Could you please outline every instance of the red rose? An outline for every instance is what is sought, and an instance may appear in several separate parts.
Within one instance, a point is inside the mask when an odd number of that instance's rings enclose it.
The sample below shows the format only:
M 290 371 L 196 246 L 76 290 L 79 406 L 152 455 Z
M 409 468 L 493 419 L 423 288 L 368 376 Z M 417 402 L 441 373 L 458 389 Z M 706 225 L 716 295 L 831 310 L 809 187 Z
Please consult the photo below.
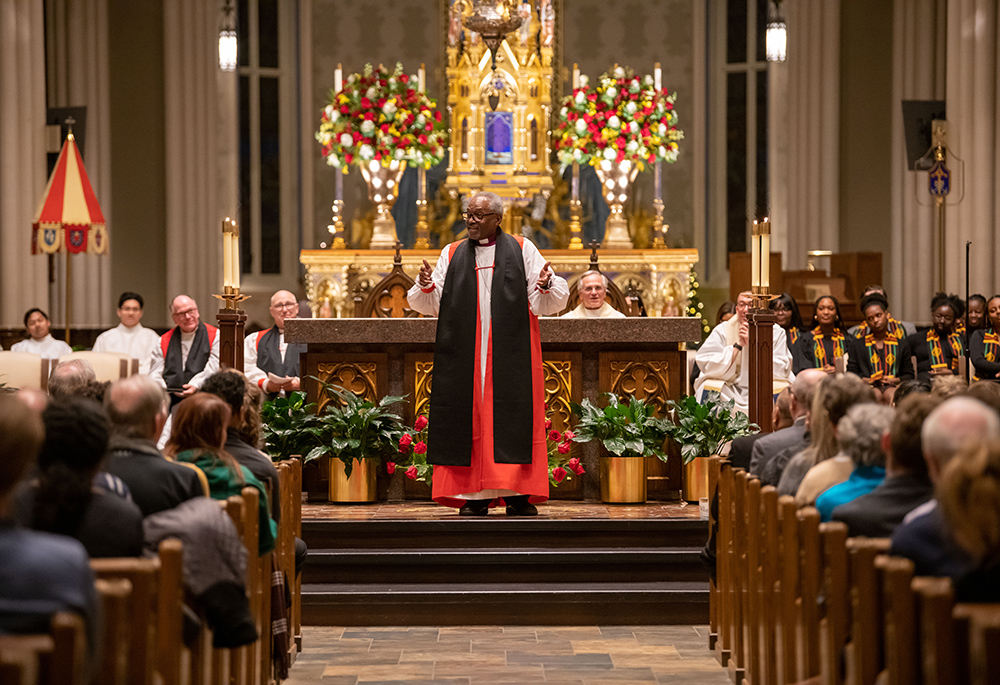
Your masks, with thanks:
M 349 106 L 345 104 L 340 107 L 340 110 L 341 114 L 348 114 L 349 112 Z
M 571 431 L 566 430 L 563 435 L 563 439 L 568 442 L 569 441 L 576 437 L 576 434 Z
M 410 77 L 406 74 L 401 74 L 399 77 L 399 81 L 403 83 L 407 83 Z
M 427 450 L 427 446 L 425 442 L 419 441 L 413 446 L 414 453 L 419 454 L 424 454 Z
M 550 430 L 552 426 L 552 420 L 550 419 L 546 419 L 545 424 L 544 423 L 545 430 Z
M 390 126 L 388 123 L 384 123 L 379 127 L 382 133 L 388 133 Z
M 558 442 L 561 438 L 561 434 L 556 430 L 552 430 L 548 435 L 548 439 L 554 442 Z
M 422 145 L 426 145 L 427 143 L 427 139 L 426 135 L 422 134 L 420 134 L 417 138 L 418 143 Z
M 561 454 L 567 454 L 570 450 L 572 446 L 570 442 L 563 442 L 558 446 L 557 451 Z
M 568 463 L 569 468 L 573 469 L 574 470 L 580 465 L 580 461 L 578 458 L 574 457 L 569 460 Z
M 557 483 L 561 482 L 566 478 L 567 474 L 566 470 L 561 467 L 556 467 L 552 472 L 553 477 Z
M 399 439 L 399 450 L 401 453 L 405 453 L 413 442 L 411 434 L 406 433 Z
M 396 468 L 396 466 L 395 462 L 386 462 L 386 467 L 387 473 L 391 475 L 395 472 Z
M 423 430 L 428 424 L 428 421 L 425 415 L 421 415 L 416 418 L 414 425 L 414 428 L 419 431 Z
M 362 108 L 368 109 L 371 108 L 372 104 L 369 98 L 365 97 L 362 97 L 360 103 Z
M 440 122 L 442 118 L 442 116 L 440 110 L 436 110 L 434 114 L 434 117 L 436 122 Z
M 350 163 L 351 165 L 354 155 L 351 153 L 346 153 L 345 156 L 345 163 L 349 165 Z
M 418 473 L 417 467 L 414 465 L 408 468 L 405 472 L 405 477 L 416 480 Z

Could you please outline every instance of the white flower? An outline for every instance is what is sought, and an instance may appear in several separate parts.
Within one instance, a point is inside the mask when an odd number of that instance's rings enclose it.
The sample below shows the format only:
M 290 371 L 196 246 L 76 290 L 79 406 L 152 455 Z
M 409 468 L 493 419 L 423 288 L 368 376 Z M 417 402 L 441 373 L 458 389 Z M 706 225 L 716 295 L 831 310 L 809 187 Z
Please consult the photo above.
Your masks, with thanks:
M 659 136 L 663 137 L 666 136 L 667 132 L 667 128 L 666 124 L 662 123 L 660 123 L 658 128 L 658 132 Z
M 328 119 L 332 120 L 332 116 L 335 111 L 334 107 L 331 105 L 327 105 L 324 110 L 324 112 L 327 118 Z
M 361 132 L 366 135 L 370 135 L 374 131 L 375 127 L 373 121 L 369 120 L 365 120 L 360 127 Z
M 580 87 L 586 87 L 589 83 L 589 78 L 587 75 L 581 74 L 579 77 L 579 81 Z
M 401 148 L 397 148 L 394 153 L 393 157 L 397 160 L 402 160 L 404 157 L 404 150 Z
M 637 105 L 631 101 L 626 104 L 625 109 L 626 113 L 630 114 L 630 115 L 635 113 L 637 109 Z
M 678 155 L 678 149 L 669 149 L 664 156 L 664 160 L 670 163 L 676 162 Z
M 583 154 L 581 150 L 579 149 L 574 149 L 572 155 L 573 160 L 579 162 L 582 158 Z
M 640 85 L 638 81 L 633 80 L 629 86 L 629 92 L 633 93 L 638 93 L 641 89 Z
M 644 158 L 648 157 L 649 153 L 647 148 L 644 146 L 640 146 L 637 151 L 637 154 L 643 158 Z
M 620 127 L 620 120 L 617 115 L 612 115 L 608 120 L 608 126 L 616 129 Z
M 341 166 L 341 162 L 339 158 L 335 155 L 331 155 L 327 157 L 327 164 L 331 166 L 339 168 Z
M 612 100 L 617 96 L 618 92 L 615 87 L 610 87 L 605 91 L 608 98 Z
M 644 79 L 643 81 L 644 85 L 649 86 L 654 86 L 654 80 L 652 76 L 647 74 Z
M 584 104 L 586 100 L 585 94 L 581 91 L 575 96 L 575 100 L 577 104 Z
M 667 150 L 664 146 L 660 146 L 657 151 L 658 156 L 662 158 L 666 158 L 667 154 Z
M 614 70 L 613 74 L 615 78 L 622 78 L 625 76 L 625 72 L 623 68 L 619 66 L 614 69 Z
M 374 149 L 369 144 L 365 144 L 360 147 L 358 155 L 362 158 L 366 160 L 371 159 L 374 155 Z
M 639 129 L 639 124 L 635 121 L 631 121 L 629 124 L 629 129 L 631 133 L 638 133 Z
M 340 137 L 340 144 L 344 147 L 350 147 L 353 143 L 353 137 L 348 133 L 343 133 Z
M 567 116 L 568 112 L 568 108 L 566 107 L 562 107 L 560 111 L 560 117 L 565 119 Z
M 586 122 L 582 119 L 577 119 L 575 124 L 575 128 L 578 134 L 583 134 L 587 131 L 587 126 Z
M 617 153 L 616 149 L 608 147 L 604 149 L 603 157 L 608 160 L 613 160 L 617 157 Z
M 365 96 L 370 100 L 377 100 L 377 90 L 372 85 L 366 92 Z
M 339 110 L 334 110 L 330 116 L 329 115 L 329 120 L 333 123 L 337 122 L 339 120 L 340 114 Z
M 416 117 L 415 122 L 417 126 L 423 128 L 426 124 L 426 119 L 423 114 L 420 114 Z
M 630 140 L 626 145 L 626 151 L 630 154 L 635 153 L 638 148 L 638 143 L 634 140 Z
M 391 99 L 386 102 L 382 109 L 383 113 L 389 118 L 391 118 L 395 115 L 396 109 L 395 101 Z
M 388 86 L 391 87 L 395 86 L 396 82 L 396 81 L 395 77 L 390 77 L 387 81 Z

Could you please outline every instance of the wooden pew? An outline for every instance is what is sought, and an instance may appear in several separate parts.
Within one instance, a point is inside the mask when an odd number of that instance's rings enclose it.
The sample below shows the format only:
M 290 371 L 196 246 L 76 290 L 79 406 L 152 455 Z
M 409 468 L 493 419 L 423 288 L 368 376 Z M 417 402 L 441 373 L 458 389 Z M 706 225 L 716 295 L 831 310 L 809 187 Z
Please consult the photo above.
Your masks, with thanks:
M 883 662 L 882 599 L 882 589 L 874 562 L 877 556 L 888 551 L 891 541 L 884 538 L 850 538 L 847 542 L 849 565 L 851 608 L 851 641 L 846 650 L 849 676 L 853 685 L 872 685 L 881 670 Z
M 761 482 L 744 471 L 742 475 L 746 483 L 745 503 L 746 535 L 746 558 L 745 575 L 747 586 L 746 592 L 748 612 L 745 617 L 747 629 L 745 643 L 747 652 L 746 667 L 746 681 L 751 685 L 761 685 L 766 682 L 762 670 L 762 644 L 763 640 L 762 597 L 763 585 L 761 560 L 763 553 L 762 546 L 763 542 L 761 516 Z
M 295 572 L 295 505 L 297 496 L 300 510 L 301 504 L 301 493 L 294 491 L 294 467 L 291 462 L 285 461 L 278 465 L 281 499 L 280 505 L 281 519 L 278 532 L 279 538 L 277 551 L 278 567 L 284 577 L 289 596 L 294 594 Z M 288 657 L 290 664 L 294 663 L 297 653 L 291 622 L 291 605 L 286 607 L 286 616 L 289 640 Z
M 794 682 L 798 679 L 799 649 L 797 641 L 798 635 L 799 561 L 799 529 L 797 517 L 797 507 L 793 497 L 781 496 L 778 501 L 780 514 L 781 545 L 780 610 L 780 633 L 778 647 L 780 654 L 780 671 L 782 678 L 781 682 Z
M 96 577 L 103 580 L 126 579 L 132 586 L 132 600 L 128 604 L 128 656 L 127 681 L 131 684 L 152 683 L 155 675 L 163 685 L 174 685 L 180 682 L 182 643 L 182 608 L 183 594 L 182 543 L 174 538 L 160 542 L 157 559 L 136 558 L 92 559 L 91 565 Z
M 922 658 L 922 682 L 926 685 L 960 685 L 969 682 L 967 634 L 962 637 L 961 630 L 968 628 L 953 621 L 953 611 L 955 607 L 953 587 L 950 578 L 936 578 L 918 577 L 913 579 L 911 586 L 918 597 L 920 621 L 920 638 Z
M 819 675 L 820 671 L 819 622 L 819 592 L 822 579 L 819 526 L 821 517 L 818 511 L 812 507 L 805 507 L 796 513 L 799 530 L 798 535 L 800 547 L 799 554 L 800 569 L 799 574 L 800 595 L 798 600 L 799 630 L 798 644 L 800 648 L 799 663 L 799 680 L 803 680 Z
M 49 634 L 27 635 L 10 635 L 0 636 L 0 683 L 22 683 L 26 685 L 87 685 L 87 637 L 83 619 L 77 614 L 60 612 L 52 616 Z
M 842 658 L 847 639 L 850 617 L 850 604 L 847 549 L 848 529 L 845 523 L 838 522 L 821 523 L 819 529 L 822 551 L 823 580 L 821 590 L 824 601 L 820 623 L 820 674 L 823 685 L 840 685 L 844 682 L 842 668 Z
M 917 620 L 917 599 L 911 588 L 914 577 L 914 565 L 910 559 L 880 555 L 874 562 L 882 577 L 885 657 L 886 682 L 890 685 L 909 685 L 920 681 L 920 659 L 919 628 Z
M 728 666 L 730 677 L 734 683 L 742 683 L 746 673 L 746 622 L 749 611 L 748 603 L 746 570 L 747 566 L 747 536 L 746 505 L 747 473 L 741 469 L 735 469 L 733 477 L 732 501 L 734 510 L 732 534 L 732 560 L 730 581 L 733 591 L 733 639 L 732 650 Z
M 1000 681 L 1000 604 L 960 604 L 955 607 L 953 617 L 964 626 L 958 630 L 967 634 L 968 671 L 969 681 L 972 685 L 994 685 Z
M 303 465 L 301 459 L 295 459 L 290 461 L 292 472 L 291 478 L 292 482 L 291 487 L 287 489 L 287 497 L 291 498 L 291 505 L 294 516 L 293 535 L 297 538 L 302 538 L 302 471 Z M 289 634 L 294 640 L 296 653 L 301 653 L 302 647 L 301 594 L 301 576 L 294 575 L 289 579 L 292 599 L 291 612 L 291 619 L 289 627 Z
M 779 682 L 778 657 L 778 637 L 780 596 L 780 577 L 781 569 L 778 494 L 777 489 L 772 486 L 763 486 L 760 493 L 762 514 L 763 536 L 763 552 L 761 562 L 762 604 L 761 617 L 763 637 L 762 644 L 762 682 Z
M 93 681 L 95 685 L 127 685 L 129 652 L 128 650 L 130 626 L 128 622 L 129 614 L 129 604 L 132 600 L 132 584 L 127 578 L 97 579 L 95 585 L 102 602 L 104 628 L 103 633 L 103 656 L 95 671 Z
M 716 643 L 716 656 L 721 666 L 727 667 L 732 653 L 733 635 L 733 602 L 734 594 L 732 585 L 733 565 L 733 529 L 734 523 L 733 498 L 734 470 L 728 460 L 720 462 L 719 499 L 719 528 L 716 547 L 717 579 L 719 586 L 719 605 L 718 609 L 719 629 L 719 638 Z
M 717 456 L 709 457 L 709 500 L 711 504 L 709 512 L 709 531 L 715 531 L 716 547 L 718 551 L 718 512 L 719 482 L 723 458 Z M 709 649 L 714 652 L 719 638 L 719 615 L 720 603 L 718 581 L 718 560 L 716 566 L 716 579 L 710 579 L 709 586 Z

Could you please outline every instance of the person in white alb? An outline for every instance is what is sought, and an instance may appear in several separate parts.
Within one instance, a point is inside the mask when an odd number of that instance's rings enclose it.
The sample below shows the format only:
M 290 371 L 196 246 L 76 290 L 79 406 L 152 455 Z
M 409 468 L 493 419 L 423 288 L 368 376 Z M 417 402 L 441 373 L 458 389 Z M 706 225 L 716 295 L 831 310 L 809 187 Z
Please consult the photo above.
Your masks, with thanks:
M 172 405 L 195 393 L 207 379 L 219 369 L 219 338 L 217 328 L 201 322 L 197 303 L 187 295 L 178 295 L 171 304 L 171 315 L 176 327 L 164 334 L 154 346 L 151 357 L 150 377 L 170 392 Z
M 566 319 L 589 318 L 625 318 L 625 314 L 619 311 L 606 302 L 607 290 L 607 279 L 601 272 L 592 270 L 584 273 L 580 278 L 577 285 L 580 302 L 579 306 L 560 317 Z
M 125 354 L 139 361 L 139 373 L 149 375 L 152 351 L 158 344 L 159 336 L 156 332 L 141 325 L 144 303 L 142 296 L 137 293 L 125 291 L 119 299 L 117 315 L 121 323 L 116 327 L 100 334 L 95 342 L 93 352 L 108 352 Z
M 51 322 L 47 314 L 39 308 L 32 308 L 24 315 L 24 326 L 30 338 L 14 344 L 11 348 L 11 351 L 32 353 L 40 356 L 45 359 L 57 359 L 72 352 L 72 348 L 67 343 L 53 338 L 50 333 Z
M 716 392 L 723 401 L 736 400 L 736 410 L 746 413 L 748 409 L 749 380 L 747 352 L 749 325 L 746 318 L 752 295 L 748 292 L 739 293 L 736 308 L 736 316 L 716 326 L 697 352 L 696 361 L 702 373 L 695 381 L 695 396 L 702 402 L 708 392 Z M 774 326 L 772 332 L 772 357 L 773 393 L 777 394 L 791 383 L 794 378 L 791 368 L 791 356 L 786 345 L 786 333 L 780 326 Z
M 273 396 L 282 391 L 289 392 L 298 390 L 300 386 L 299 362 L 301 353 L 305 352 L 306 346 L 301 344 L 287 343 L 284 336 L 284 319 L 298 316 L 299 306 L 294 295 L 286 290 L 280 290 L 271 297 L 269 311 L 275 325 L 268 329 L 247 335 L 244 342 L 244 373 L 249 381 L 256 384 L 269 396 Z M 269 374 L 290 380 L 279 384 L 268 378 Z

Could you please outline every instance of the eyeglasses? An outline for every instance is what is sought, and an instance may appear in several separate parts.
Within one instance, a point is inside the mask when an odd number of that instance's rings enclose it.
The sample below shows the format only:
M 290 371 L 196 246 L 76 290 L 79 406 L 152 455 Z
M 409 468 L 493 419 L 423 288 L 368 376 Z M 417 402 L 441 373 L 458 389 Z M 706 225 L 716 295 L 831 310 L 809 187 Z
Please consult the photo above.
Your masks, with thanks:
M 286 302 L 272 305 L 271 304 L 271 308 L 277 310 L 281 309 L 288 310 L 298 310 L 298 302 Z
M 478 223 L 484 221 L 486 217 L 498 214 L 494 212 L 484 213 L 485 214 L 467 212 L 463 212 L 463 220 L 467 222 L 472 221 Z
M 173 313 L 173 316 L 179 317 L 198 316 L 198 307 L 193 308 L 182 311 Z

